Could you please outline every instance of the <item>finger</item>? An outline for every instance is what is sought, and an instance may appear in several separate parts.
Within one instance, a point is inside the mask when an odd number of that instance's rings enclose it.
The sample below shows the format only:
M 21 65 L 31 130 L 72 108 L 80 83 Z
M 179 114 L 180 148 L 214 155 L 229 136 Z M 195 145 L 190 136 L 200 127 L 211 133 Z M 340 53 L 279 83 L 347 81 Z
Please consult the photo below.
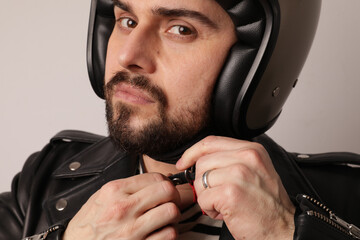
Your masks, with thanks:
M 165 226 L 177 223 L 179 221 L 181 214 L 179 209 L 174 203 L 168 202 L 151 209 L 138 218 L 136 222 L 135 228 L 140 230 L 143 234 L 148 235 L 153 232 L 157 231 L 157 230 L 165 227 Z
M 197 159 L 204 155 L 209 154 L 220 151 L 224 151 L 244 148 L 248 146 L 250 142 L 224 137 L 214 136 L 210 136 L 200 141 L 192 146 L 191 148 L 187 149 L 180 159 L 177 163 L 176 166 L 178 170 L 184 170 L 192 166 L 196 163 Z
M 206 173 L 200 175 L 195 179 L 194 184 L 195 189 L 198 195 L 200 195 L 202 191 L 206 191 L 210 188 L 218 187 L 222 185 L 233 184 L 239 185 L 246 184 L 250 183 L 256 185 L 261 185 L 261 180 L 259 176 L 245 165 L 241 164 L 235 164 L 227 167 L 223 168 L 208 170 L 207 176 L 205 177 L 207 182 L 208 188 L 205 188 L 204 183 L 204 174 Z
M 119 192 L 128 195 L 135 193 L 146 187 L 162 181 L 167 180 L 167 178 L 161 174 L 157 173 L 147 173 L 145 174 L 137 175 L 127 178 L 112 181 L 108 183 L 103 186 L 103 189 L 111 195 L 115 194 Z
M 196 174 L 199 175 L 209 169 L 213 169 L 220 168 L 235 164 L 240 163 L 244 164 L 255 171 L 264 176 L 272 176 L 276 175 L 276 172 L 271 161 L 270 157 L 264 148 L 260 145 L 256 143 L 248 143 L 244 144 L 241 144 L 235 149 L 218 151 L 201 156 L 197 159 L 191 160 L 196 163 Z
M 172 202 L 176 204 L 180 204 L 180 195 L 178 191 L 174 185 L 168 180 L 163 181 L 159 182 L 146 187 L 135 193 L 128 197 L 133 202 L 136 209 L 135 212 L 137 216 L 141 216 L 147 211 L 157 206 L 168 202 Z
M 177 239 L 178 233 L 175 227 L 173 226 L 167 226 L 154 232 L 147 237 L 146 240 L 172 240 Z
M 256 206 L 258 201 L 261 196 L 258 192 L 265 192 L 260 188 L 255 188 L 250 184 L 244 182 L 240 184 L 225 184 L 209 188 L 201 192 L 198 196 L 198 203 L 202 210 L 210 217 L 216 219 L 221 219 L 225 220 L 230 217 L 238 214 L 242 215 L 241 211 L 250 207 L 249 202 L 246 201 L 250 199 L 250 202 Z
M 225 196 L 223 193 L 223 189 L 225 189 L 221 186 L 216 186 L 218 187 L 213 187 L 204 191 L 203 191 L 198 195 L 198 199 L 197 200 L 200 207 L 205 214 L 214 219 L 216 219 L 223 220 L 223 216 L 221 212 L 221 206 L 222 206 L 221 202 Z
M 197 160 L 196 165 L 196 174 L 199 175 L 210 169 L 214 169 L 221 168 L 236 164 L 243 164 L 256 171 L 266 171 L 265 164 L 267 160 L 263 160 L 262 155 L 256 151 L 258 150 L 250 149 L 239 149 L 241 150 L 236 149 L 236 150 L 225 151 L 212 153 L 201 157 Z
M 124 183 L 125 187 L 127 193 L 132 194 L 137 192 L 144 188 L 163 181 L 168 180 L 165 176 L 159 173 L 146 173 L 144 174 L 136 175 L 126 179 L 127 181 Z

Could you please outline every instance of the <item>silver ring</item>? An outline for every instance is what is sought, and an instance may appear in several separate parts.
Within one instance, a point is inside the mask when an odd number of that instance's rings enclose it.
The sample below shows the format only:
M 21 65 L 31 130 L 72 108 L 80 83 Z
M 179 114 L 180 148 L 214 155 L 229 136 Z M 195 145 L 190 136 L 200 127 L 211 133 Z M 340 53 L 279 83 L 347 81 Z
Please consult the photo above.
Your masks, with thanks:
M 202 179 L 202 183 L 205 189 L 207 188 L 211 188 L 210 187 L 208 180 L 208 176 L 211 171 L 212 170 L 208 170 L 203 174 Z

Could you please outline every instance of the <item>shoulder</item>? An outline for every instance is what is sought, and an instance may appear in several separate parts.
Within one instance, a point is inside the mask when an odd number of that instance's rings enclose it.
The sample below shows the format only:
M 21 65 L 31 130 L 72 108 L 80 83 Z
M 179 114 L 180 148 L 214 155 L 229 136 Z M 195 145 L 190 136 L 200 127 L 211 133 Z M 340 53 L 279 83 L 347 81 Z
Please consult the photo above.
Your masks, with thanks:
M 27 160 L 23 168 L 23 171 L 30 170 L 35 170 L 39 168 L 42 163 L 43 165 L 45 160 L 51 160 L 53 165 L 62 161 L 62 159 L 68 158 L 72 155 L 74 155 L 95 144 L 100 141 L 104 140 L 106 137 L 99 135 L 82 131 L 72 130 L 65 130 L 59 132 L 53 136 L 45 146 L 39 151 L 32 154 Z
M 264 146 L 271 156 L 287 158 L 295 162 L 302 168 L 319 166 L 318 167 L 330 165 L 333 166 L 340 166 L 338 165 L 346 166 L 354 168 L 360 167 L 360 154 L 348 152 L 337 152 L 317 153 L 313 154 L 294 152 L 288 152 L 268 136 L 264 134 L 253 139 L 254 142 L 257 142 Z
M 53 136 L 45 146 L 41 150 L 30 155 L 23 165 L 21 172 L 17 174 L 13 180 L 12 187 L 12 192 L 16 195 L 19 200 L 19 205 L 24 208 L 27 204 L 30 193 L 29 192 L 32 187 L 34 180 L 39 178 L 46 179 L 46 176 L 52 173 L 70 159 L 79 154 L 90 149 L 99 142 L 106 140 L 108 138 L 98 135 L 80 131 L 70 130 L 66 130 L 60 132 Z M 114 148 L 111 143 L 107 141 L 110 146 Z
M 357 215 L 357 211 L 353 208 L 357 208 L 360 197 L 360 190 L 356 186 L 360 185 L 360 155 L 355 153 L 345 152 L 332 152 L 311 154 L 295 152 L 287 152 L 270 138 L 264 135 L 256 138 L 256 141 L 263 145 L 269 153 L 274 165 L 280 176 L 289 194 L 293 196 L 298 193 L 302 193 L 307 194 L 316 198 L 322 202 L 341 216 L 345 216 L 356 225 L 360 225 L 360 219 Z M 295 192 L 304 189 L 310 191 L 309 193 L 303 192 Z
M 136 172 L 137 162 L 137 158 L 124 152 L 120 151 L 115 147 L 110 138 L 90 133 L 70 130 L 60 132 L 50 139 L 49 143 L 39 152 L 32 155 L 26 162 L 23 169 L 14 181 L 13 190 L 16 193 L 20 208 L 25 216 L 26 214 L 28 219 L 35 219 L 39 216 L 48 221 L 39 221 L 33 232 L 37 232 L 63 220 L 70 219 L 91 195 L 107 182 L 123 177 L 127 177 L 132 175 Z M 57 204 L 66 201 L 67 206 L 65 209 L 58 210 Z M 28 216 L 26 209 L 29 207 L 37 210 Z M 28 203 L 32 203 L 31 207 Z
M 101 140 L 105 138 L 105 136 L 103 136 L 96 134 L 83 131 L 75 130 L 64 130 L 57 133 L 57 134 L 52 137 L 50 141 L 58 141 L 73 142 L 73 141 L 77 142 L 81 142 L 91 144 Z

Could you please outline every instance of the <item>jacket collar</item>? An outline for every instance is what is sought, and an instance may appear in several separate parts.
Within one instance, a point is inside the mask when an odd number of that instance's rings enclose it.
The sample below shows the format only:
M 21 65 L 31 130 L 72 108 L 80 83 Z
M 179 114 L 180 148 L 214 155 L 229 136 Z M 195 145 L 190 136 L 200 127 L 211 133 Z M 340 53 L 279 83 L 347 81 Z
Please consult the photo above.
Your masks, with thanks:
M 117 151 L 109 138 L 104 138 L 70 158 L 66 160 L 53 172 L 52 176 L 55 180 L 51 190 L 55 195 L 50 194 L 44 203 L 44 209 L 50 225 L 72 218 L 89 197 L 106 183 L 116 179 L 129 177 L 135 175 L 138 169 L 138 156 L 134 155 L 130 155 L 124 152 Z M 66 206 L 63 210 L 59 210 L 57 206 L 60 202 L 66 202 Z M 76 181 L 74 185 L 73 181 Z
M 118 151 L 114 145 L 109 138 L 104 138 L 101 140 L 94 144 L 90 147 L 72 157 L 65 161 L 53 174 L 54 178 L 72 178 L 88 176 L 100 174 L 102 173 L 116 161 L 125 157 L 129 158 L 129 155 L 127 153 Z M 136 168 L 137 161 L 127 161 L 131 166 L 126 167 L 127 170 L 131 169 Z M 132 159 L 138 156 L 131 156 Z

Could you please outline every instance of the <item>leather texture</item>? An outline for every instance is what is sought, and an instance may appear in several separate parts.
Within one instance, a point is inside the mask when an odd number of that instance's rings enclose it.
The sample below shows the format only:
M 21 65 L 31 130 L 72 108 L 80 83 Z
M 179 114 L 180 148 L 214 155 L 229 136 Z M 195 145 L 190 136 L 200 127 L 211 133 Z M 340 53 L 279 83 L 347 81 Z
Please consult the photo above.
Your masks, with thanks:
M 297 227 L 295 237 L 294 235 L 294 240 L 320 239 L 333 240 L 353 240 L 356 239 L 335 228 L 330 225 L 325 223 L 319 219 L 303 214 L 296 218 L 295 223 Z
M 245 139 L 249 139 L 263 133 L 273 125 L 281 112 L 282 107 L 296 82 L 307 56 L 315 34 L 320 11 L 321 0 L 222 0 L 216 1 L 225 9 L 233 21 L 238 40 L 230 51 L 214 88 L 213 101 L 213 118 L 216 124 L 213 130 L 220 135 L 229 136 Z M 104 98 L 103 87 L 107 43 L 112 31 L 115 21 L 112 4 L 112 0 L 92 0 L 88 35 L 87 56 L 88 70 L 91 83 L 96 94 L 100 97 Z
M 38 234 L 59 223 L 65 223 L 72 218 L 89 197 L 105 183 L 116 179 L 129 177 L 137 173 L 138 163 L 138 157 L 128 155 L 122 152 L 118 152 L 109 139 L 104 137 L 77 131 L 64 131 L 55 136 L 43 150 L 30 156 L 26 162 L 23 169 L 13 180 L 12 191 L 0 194 L 0 216 L 7 221 L 0 221 L 0 240 L 17 239 Z M 289 195 L 293 197 L 300 193 L 315 197 L 323 202 L 341 217 L 349 222 L 359 226 L 360 220 L 358 203 L 360 199 L 360 189 L 352 186 L 357 186 L 360 182 L 360 168 L 350 167 L 346 164 L 360 165 L 360 156 L 355 154 L 339 153 L 312 155 L 306 161 L 297 157 L 298 153 L 288 153 L 264 134 L 254 139 L 266 148 L 280 177 Z M 66 208 L 61 211 L 57 210 L 56 205 L 59 200 L 66 200 L 67 204 Z M 231 235 L 224 226 L 220 239 L 232 239 Z M 82 165 L 77 170 L 71 170 L 70 165 L 76 161 Z M 49 239 L 59 239 L 55 232 Z M 325 236 L 321 238 L 305 238 L 308 239 L 332 239 Z M 310 160 L 315 159 L 314 164 Z
M 299 194 L 296 198 L 297 206 L 295 216 L 295 228 L 294 239 L 297 240 L 309 239 L 310 237 L 320 239 L 326 238 L 327 239 L 350 240 L 360 237 L 358 227 L 350 224 L 340 218 L 328 207 L 315 199 L 305 195 Z

